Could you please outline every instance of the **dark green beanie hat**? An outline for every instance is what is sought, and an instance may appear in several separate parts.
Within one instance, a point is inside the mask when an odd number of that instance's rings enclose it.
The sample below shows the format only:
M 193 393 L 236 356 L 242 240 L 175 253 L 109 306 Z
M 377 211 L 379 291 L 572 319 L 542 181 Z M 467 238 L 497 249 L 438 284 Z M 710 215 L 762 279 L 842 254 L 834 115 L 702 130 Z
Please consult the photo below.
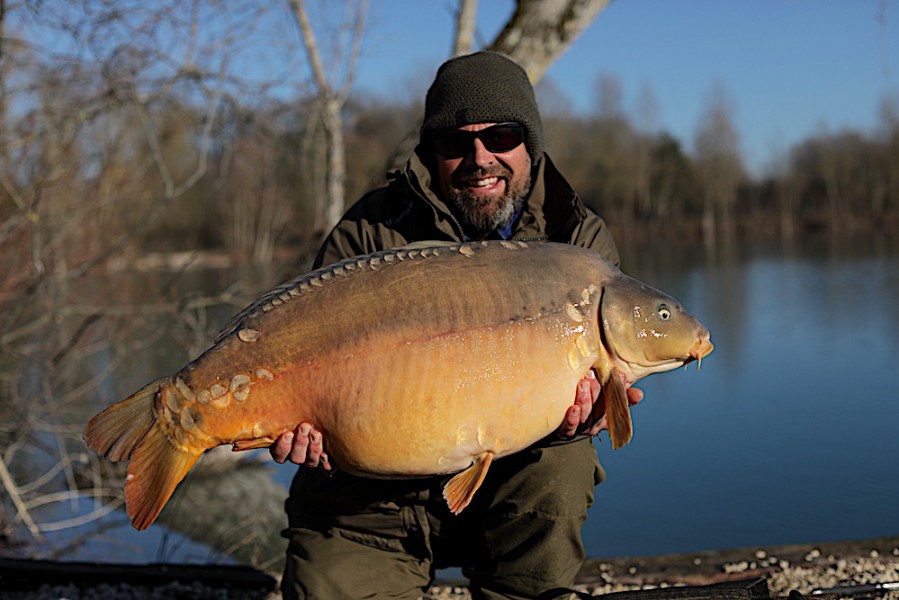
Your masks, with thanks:
M 436 130 L 486 122 L 517 122 L 524 126 L 526 133 L 525 143 L 533 165 L 542 156 L 544 147 L 542 124 L 533 88 L 524 69 L 505 55 L 490 51 L 483 51 L 450 59 L 440 67 L 426 97 L 424 118 L 420 134 L 420 141 L 427 145 L 429 133 Z

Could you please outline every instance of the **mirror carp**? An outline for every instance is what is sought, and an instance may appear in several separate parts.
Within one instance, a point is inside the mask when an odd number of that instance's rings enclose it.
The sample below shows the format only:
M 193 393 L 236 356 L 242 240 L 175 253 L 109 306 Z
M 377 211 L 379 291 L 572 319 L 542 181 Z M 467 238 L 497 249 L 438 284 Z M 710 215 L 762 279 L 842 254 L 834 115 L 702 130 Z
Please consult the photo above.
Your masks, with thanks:
M 674 299 L 626 275 L 594 251 L 565 244 L 498 241 L 390 250 L 348 259 L 311 272 L 270 290 L 233 318 L 204 353 L 176 373 L 153 382 L 92 418 L 84 431 L 84 440 L 93 451 L 113 461 L 129 461 L 125 486 L 127 513 L 136 529 L 145 529 L 153 522 L 181 480 L 205 451 L 225 443 L 237 450 L 268 447 L 282 433 L 308 421 L 322 432 L 332 465 L 353 474 L 384 478 L 459 473 L 446 484 L 443 493 L 452 512 L 459 513 L 468 505 L 494 459 L 522 450 L 558 429 L 574 399 L 577 384 L 593 367 L 603 387 L 612 446 L 619 449 L 633 434 L 625 388 L 644 376 L 699 361 L 713 349 L 708 330 Z

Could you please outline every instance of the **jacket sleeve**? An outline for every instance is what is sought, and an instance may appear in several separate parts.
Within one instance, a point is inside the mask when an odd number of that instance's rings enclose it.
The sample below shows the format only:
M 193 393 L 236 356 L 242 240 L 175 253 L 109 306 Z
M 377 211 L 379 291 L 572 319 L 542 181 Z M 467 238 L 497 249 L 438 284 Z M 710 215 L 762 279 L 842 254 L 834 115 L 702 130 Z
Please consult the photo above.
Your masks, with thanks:
M 573 232 L 571 242 L 574 245 L 593 249 L 616 266 L 620 266 L 620 255 L 606 222 L 590 209 L 585 207 L 586 216 Z
M 384 223 L 388 222 L 396 209 L 385 187 L 365 195 L 349 209 L 326 238 L 321 246 L 312 267 L 317 268 L 351 257 L 363 255 L 378 251 L 405 245 L 408 241 L 398 232 Z

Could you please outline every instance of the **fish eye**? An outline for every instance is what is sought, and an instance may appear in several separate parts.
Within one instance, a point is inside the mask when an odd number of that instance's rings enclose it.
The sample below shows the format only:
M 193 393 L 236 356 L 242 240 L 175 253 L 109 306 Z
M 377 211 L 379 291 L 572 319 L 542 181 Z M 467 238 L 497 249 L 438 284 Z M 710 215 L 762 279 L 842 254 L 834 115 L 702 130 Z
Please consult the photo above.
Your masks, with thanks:
M 665 321 L 669 320 L 672 316 L 672 312 L 670 308 L 669 308 L 667 304 L 660 304 L 657 308 L 656 312 L 661 320 Z

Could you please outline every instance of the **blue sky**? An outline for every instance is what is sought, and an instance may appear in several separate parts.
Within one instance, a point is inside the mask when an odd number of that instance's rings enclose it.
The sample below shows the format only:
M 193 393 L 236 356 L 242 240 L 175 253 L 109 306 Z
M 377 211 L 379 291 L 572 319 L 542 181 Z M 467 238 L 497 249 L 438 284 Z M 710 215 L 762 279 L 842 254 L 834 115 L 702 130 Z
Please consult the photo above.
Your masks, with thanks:
M 552 84 L 570 100 L 575 111 L 588 112 L 595 106 L 597 81 L 601 73 L 613 75 L 622 82 L 624 109 L 633 110 L 641 86 L 650 86 L 658 106 L 657 125 L 675 135 L 690 150 L 695 129 L 716 81 L 723 84 L 732 103 L 732 115 L 740 133 L 743 153 L 749 167 L 758 174 L 797 142 L 825 128 L 832 133 L 848 127 L 870 134 L 876 130 L 880 101 L 887 93 L 899 97 L 899 0 L 614 0 L 546 74 Z M 447 58 L 452 39 L 454 0 L 372 0 L 356 86 L 393 100 L 411 95 L 421 98 L 438 65 Z M 491 40 L 515 6 L 511 0 L 480 0 L 478 26 L 481 42 Z

